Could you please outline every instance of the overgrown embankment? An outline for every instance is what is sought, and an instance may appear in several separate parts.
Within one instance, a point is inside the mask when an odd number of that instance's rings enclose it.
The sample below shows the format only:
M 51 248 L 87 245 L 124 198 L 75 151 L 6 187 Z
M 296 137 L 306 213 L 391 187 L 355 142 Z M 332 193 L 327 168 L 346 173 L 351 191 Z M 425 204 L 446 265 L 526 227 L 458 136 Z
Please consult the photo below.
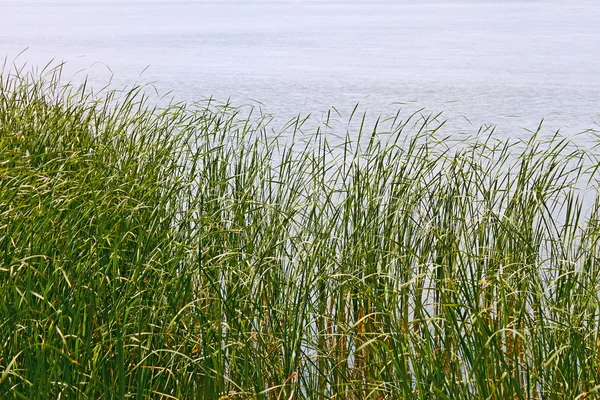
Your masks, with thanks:
M 139 90 L 95 94 L 59 85 L 57 79 L 3 74 L 0 85 L 0 398 L 61 398 L 225 398 L 474 399 L 593 398 L 600 385 L 600 279 L 597 151 L 584 151 L 557 135 L 544 141 L 534 134 L 528 142 L 501 142 L 486 134 L 451 146 L 443 139 L 444 129 L 418 115 L 381 122 L 387 132 L 344 132 L 332 142 L 324 130 L 303 136 L 300 121 L 289 126 L 287 140 L 272 137 L 258 119 L 243 121 L 232 107 L 210 105 L 150 107 Z

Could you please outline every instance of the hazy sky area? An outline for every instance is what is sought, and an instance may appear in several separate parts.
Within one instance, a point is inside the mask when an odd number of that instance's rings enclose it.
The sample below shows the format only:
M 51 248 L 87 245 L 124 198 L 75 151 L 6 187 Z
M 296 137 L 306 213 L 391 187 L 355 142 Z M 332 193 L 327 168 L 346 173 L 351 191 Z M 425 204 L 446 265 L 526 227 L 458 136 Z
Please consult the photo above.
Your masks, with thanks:
M 41 65 L 53 58 L 66 61 L 68 74 L 84 69 L 98 85 L 112 73 L 116 83 L 153 82 L 160 91 L 171 91 L 177 98 L 190 100 L 211 96 L 246 104 L 251 98 L 263 102 L 265 110 L 286 118 L 302 112 L 322 111 L 333 105 L 346 112 L 358 101 L 373 114 L 394 110 L 393 102 L 408 102 L 407 111 L 423 107 L 433 111 L 443 111 L 458 121 L 463 114 L 475 124 L 498 124 L 499 134 L 510 134 L 534 127 L 545 116 L 549 127 L 574 131 L 593 127 L 600 114 L 600 2 L 595 0 L 547 1 L 342 1 L 146 1 L 142 0 L 50 1 L 0 0 L 0 55 L 11 62 L 23 50 L 16 63 Z

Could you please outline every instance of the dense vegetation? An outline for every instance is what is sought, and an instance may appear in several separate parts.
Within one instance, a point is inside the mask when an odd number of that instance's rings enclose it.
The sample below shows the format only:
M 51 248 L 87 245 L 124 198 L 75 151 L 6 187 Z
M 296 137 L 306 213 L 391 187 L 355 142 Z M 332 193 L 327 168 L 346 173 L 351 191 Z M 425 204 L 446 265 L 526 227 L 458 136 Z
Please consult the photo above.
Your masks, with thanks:
M 434 118 L 417 114 L 383 120 L 368 130 L 355 114 L 348 125 L 328 116 L 320 128 L 307 134 L 300 118 L 285 127 L 285 138 L 271 133 L 263 120 L 226 105 L 212 102 L 150 106 L 141 89 L 93 92 L 60 84 L 58 77 L 4 72 L 0 80 L 0 397 L 30 399 L 156 398 L 161 399 L 343 399 L 591 399 L 600 387 L 600 238 L 597 152 L 581 149 L 558 134 L 548 137 L 533 132 L 526 141 L 501 141 L 484 132 L 458 141 Z M 590 134 L 585 143 L 596 143 Z

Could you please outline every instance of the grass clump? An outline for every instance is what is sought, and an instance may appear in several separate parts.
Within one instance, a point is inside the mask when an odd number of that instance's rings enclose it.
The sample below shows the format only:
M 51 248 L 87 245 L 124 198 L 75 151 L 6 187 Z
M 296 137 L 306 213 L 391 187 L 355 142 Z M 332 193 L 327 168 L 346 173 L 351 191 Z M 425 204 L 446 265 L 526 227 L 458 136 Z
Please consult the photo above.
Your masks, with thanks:
M 381 121 L 368 133 L 362 124 L 340 136 L 331 117 L 312 134 L 305 134 L 301 118 L 288 125 L 285 139 L 270 134 L 262 119 L 240 114 L 241 110 L 212 102 L 150 107 L 142 89 L 96 93 L 59 84 L 58 77 L 3 73 L 0 83 L 0 394 L 1 398 L 317 399 L 321 398 L 374 399 L 507 399 L 594 398 L 600 386 L 600 296 L 598 164 L 593 150 L 584 151 L 558 134 L 546 139 L 536 133 L 527 142 L 497 140 L 489 133 L 451 144 L 438 120 L 417 115 Z

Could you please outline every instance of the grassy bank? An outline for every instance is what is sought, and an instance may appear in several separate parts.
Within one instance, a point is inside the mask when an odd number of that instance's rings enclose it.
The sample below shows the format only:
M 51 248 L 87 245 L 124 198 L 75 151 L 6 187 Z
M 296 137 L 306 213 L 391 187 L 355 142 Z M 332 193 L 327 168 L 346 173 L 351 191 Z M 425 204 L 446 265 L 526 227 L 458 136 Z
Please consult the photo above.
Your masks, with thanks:
M 600 384 L 600 279 L 597 151 L 585 151 L 557 135 L 544 140 L 534 133 L 526 142 L 497 140 L 491 135 L 478 135 L 450 145 L 442 125 L 419 114 L 383 121 L 376 127 L 358 126 L 348 133 L 323 125 L 321 130 L 303 134 L 302 121 L 290 122 L 285 140 L 270 134 L 259 118 L 242 118 L 238 109 L 212 103 L 151 107 L 140 91 L 91 93 L 59 84 L 53 75 L 43 77 L 3 74 L 0 84 L 0 398 L 309 399 L 555 399 L 594 399 Z

